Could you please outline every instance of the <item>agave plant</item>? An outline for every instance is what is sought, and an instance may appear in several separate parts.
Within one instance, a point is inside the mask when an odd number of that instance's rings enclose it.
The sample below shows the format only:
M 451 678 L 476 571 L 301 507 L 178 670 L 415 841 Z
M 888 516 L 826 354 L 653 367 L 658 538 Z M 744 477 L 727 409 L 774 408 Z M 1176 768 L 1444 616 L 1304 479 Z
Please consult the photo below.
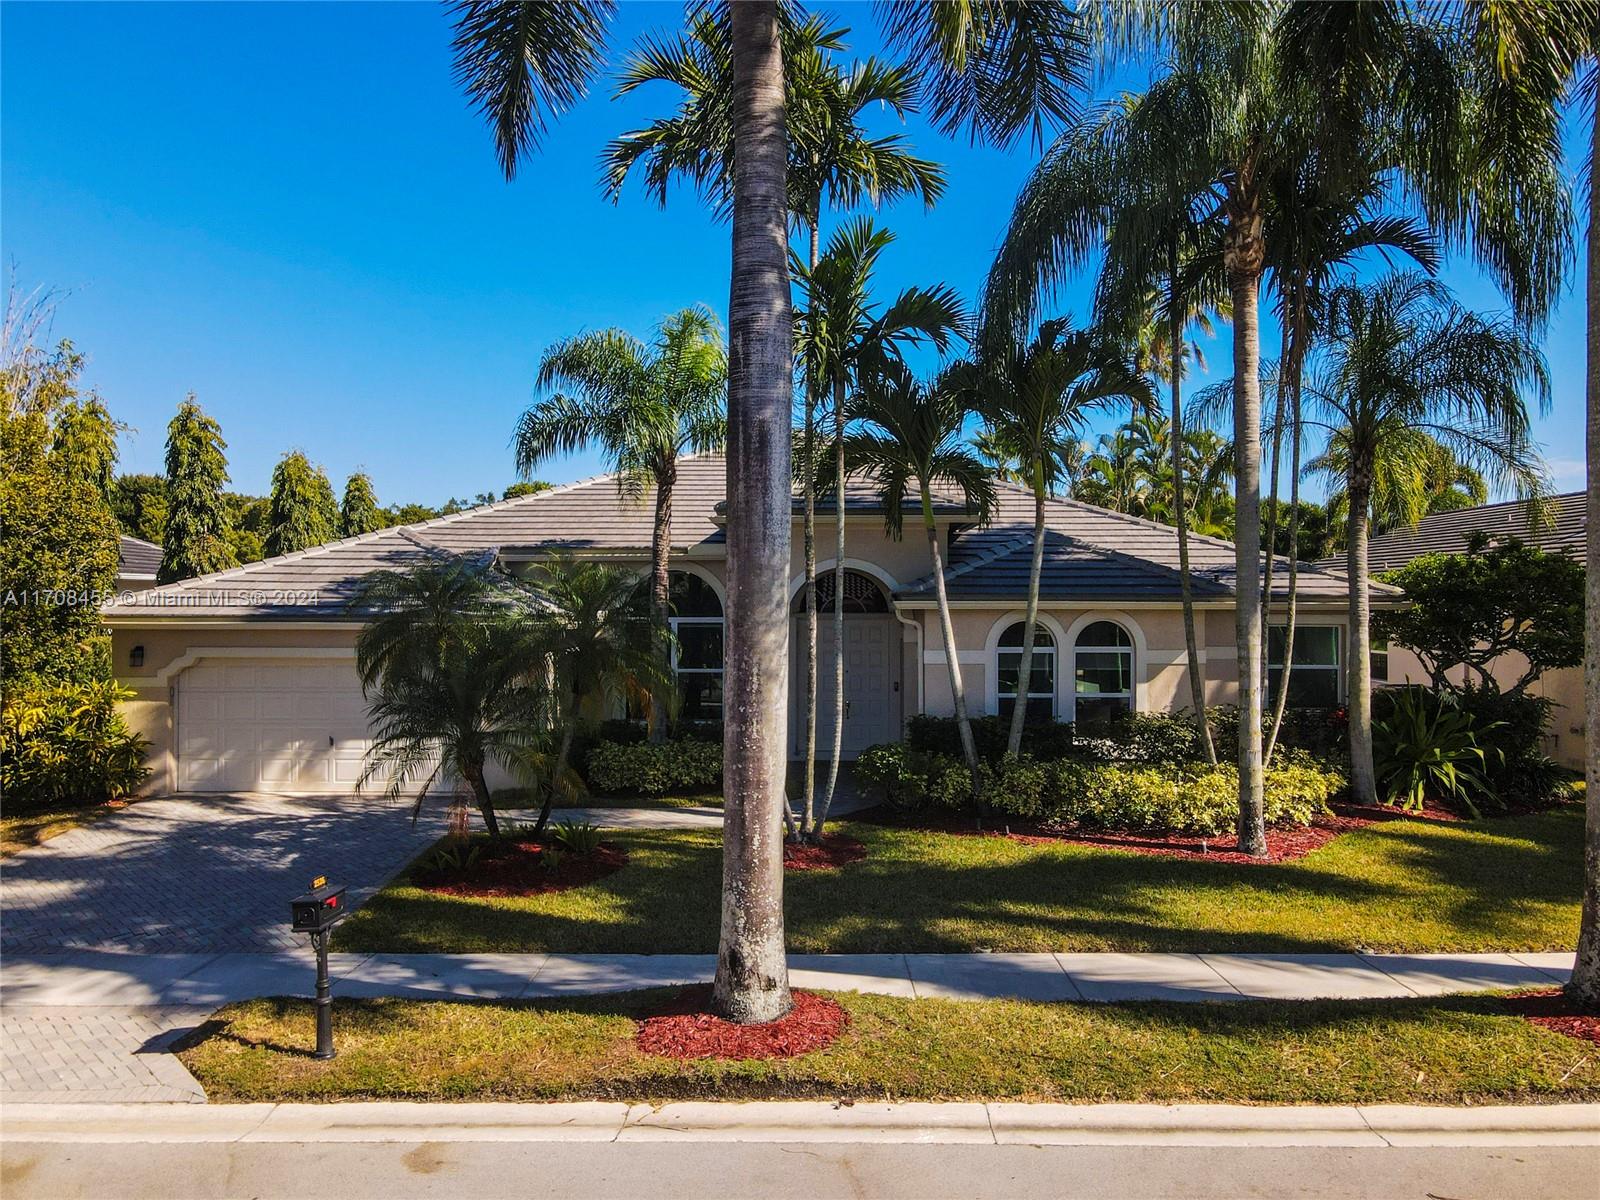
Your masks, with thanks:
M 1500 756 L 1500 750 L 1479 745 L 1480 736 L 1500 727 L 1501 721 L 1478 728 L 1472 716 L 1443 697 L 1436 698 L 1420 689 L 1408 688 L 1396 690 L 1388 719 L 1374 722 L 1376 773 L 1385 803 L 1408 812 L 1420 812 L 1429 793 L 1445 796 L 1461 804 L 1476 818 L 1482 815 L 1473 797 L 1491 791 L 1485 768 L 1491 755 Z

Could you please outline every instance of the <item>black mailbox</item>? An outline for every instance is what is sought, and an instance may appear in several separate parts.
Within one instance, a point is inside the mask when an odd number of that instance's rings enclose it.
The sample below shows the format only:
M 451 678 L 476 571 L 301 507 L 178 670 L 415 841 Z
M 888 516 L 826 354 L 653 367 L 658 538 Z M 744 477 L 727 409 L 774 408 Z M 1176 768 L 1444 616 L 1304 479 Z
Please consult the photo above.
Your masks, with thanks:
M 321 885 L 291 901 L 292 919 L 292 931 L 298 932 L 318 933 L 327 930 L 346 915 L 344 896 L 346 885 Z

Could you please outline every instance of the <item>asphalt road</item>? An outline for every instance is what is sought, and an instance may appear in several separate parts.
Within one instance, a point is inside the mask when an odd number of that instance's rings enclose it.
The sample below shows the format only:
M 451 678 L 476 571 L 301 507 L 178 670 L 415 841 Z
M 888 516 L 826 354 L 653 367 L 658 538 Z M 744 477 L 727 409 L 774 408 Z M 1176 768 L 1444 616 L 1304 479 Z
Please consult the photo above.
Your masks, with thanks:
M 927 1200 L 1026 1197 L 1108 1200 L 1240 1200 L 1258 1197 L 1315 1197 L 1319 1200 L 1582 1200 L 1600 1195 L 1600 1147 L 1431 1147 L 1057 1146 L 854 1144 L 464 1142 L 318 1143 L 8 1143 L 0 1153 L 0 1190 L 8 1200 L 234 1200 L 410 1200 L 415 1197 L 683 1200 L 725 1195 L 744 1200 L 830 1200 L 835 1197 Z

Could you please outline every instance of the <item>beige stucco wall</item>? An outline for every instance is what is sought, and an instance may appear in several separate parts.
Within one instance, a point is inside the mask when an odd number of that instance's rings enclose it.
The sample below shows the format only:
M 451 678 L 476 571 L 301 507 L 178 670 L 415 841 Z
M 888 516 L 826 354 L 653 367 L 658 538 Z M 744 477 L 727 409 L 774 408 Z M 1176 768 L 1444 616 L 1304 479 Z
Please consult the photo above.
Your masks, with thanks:
M 1527 689 L 1531 694 L 1548 698 L 1553 703 L 1545 752 L 1563 766 L 1581 771 L 1586 765 L 1586 740 L 1584 734 L 1584 699 L 1581 667 L 1548 671 Z M 1430 677 L 1415 652 L 1400 644 L 1392 644 L 1388 651 L 1388 683 L 1430 685 Z M 1504 654 L 1492 664 L 1491 672 L 1500 687 L 1512 687 L 1526 668 L 1526 658 L 1518 653 Z M 1453 683 L 1464 683 L 1466 669 L 1458 668 L 1446 673 Z

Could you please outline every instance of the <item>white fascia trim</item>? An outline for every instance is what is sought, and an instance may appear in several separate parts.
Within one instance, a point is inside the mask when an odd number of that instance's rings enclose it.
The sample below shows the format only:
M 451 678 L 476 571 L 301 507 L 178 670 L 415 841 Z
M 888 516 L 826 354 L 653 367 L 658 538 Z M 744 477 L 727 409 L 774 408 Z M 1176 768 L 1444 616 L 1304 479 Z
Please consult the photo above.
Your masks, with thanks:
M 119 677 L 119 682 L 130 688 L 145 689 L 163 686 L 173 677 L 202 659 L 222 658 L 235 659 L 287 659 L 345 661 L 354 661 L 356 654 L 354 647 L 265 647 L 229 646 L 225 647 L 193 647 L 158 671 L 155 675 Z
M 341 619 L 319 618 L 289 619 L 253 619 L 204 617 L 191 615 L 175 616 L 166 617 L 148 616 L 102 616 L 102 625 L 118 629 L 141 628 L 186 628 L 321 629 L 359 629 L 362 623 L 359 618 Z

